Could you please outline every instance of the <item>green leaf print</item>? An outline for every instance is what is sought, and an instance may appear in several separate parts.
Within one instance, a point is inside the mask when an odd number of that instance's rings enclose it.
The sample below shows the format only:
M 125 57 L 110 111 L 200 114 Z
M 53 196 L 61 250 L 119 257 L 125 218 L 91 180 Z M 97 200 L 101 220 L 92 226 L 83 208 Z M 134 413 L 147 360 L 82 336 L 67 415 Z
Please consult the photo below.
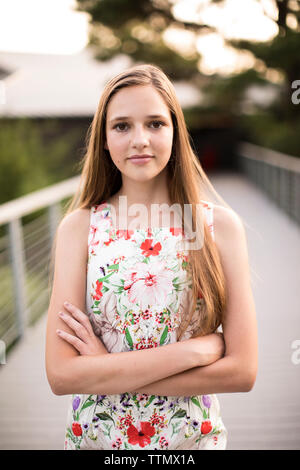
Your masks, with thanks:
M 110 426 L 104 423 L 104 426 L 106 430 L 106 433 L 103 429 L 104 433 L 104 435 L 109 437 L 111 440 L 111 430 L 112 426 Z
M 175 418 L 182 418 L 186 416 L 186 411 L 182 409 L 179 409 L 170 419 L 170 423 L 172 419 Z
M 199 407 L 202 412 L 203 412 L 202 408 L 199 401 L 196 397 L 191 397 L 191 401 L 197 406 Z
M 126 328 L 125 333 L 126 339 L 131 349 L 133 349 L 133 342 L 129 331 L 128 328 Z
M 106 268 L 109 270 L 112 270 L 117 271 L 119 268 L 119 264 L 112 264 L 114 265 L 110 265 Z
M 73 442 L 75 443 L 74 437 L 72 432 L 70 428 L 67 428 L 66 438 L 70 438 L 72 441 Z
M 149 406 L 151 403 L 156 397 L 155 395 L 152 395 L 145 406 L 145 408 Z
M 114 293 L 116 294 L 120 294 L 124 291 L 124 287 L 116 284 L 111 284 L 112 288 L 113 287 L 117 289 L 114 289 Z
M 100 278 L 96 280 L 100 283 L 106 282 L 105 281 L 111 277 L 114 273 L 114 271 L 101 278 Z
M 81 414 L 81 411 L 90 406 L 94 404 L 96 402 L 94 401 L 86 401 L 82 407 L 80 411 Z
M 208 418 L 207 414 L 205 410 L 203 410 L 203 415 L 204 419 L 207 419 Z
M 164 344 L 168 334 L 168 327 L 167 324 L 160 339 L 160 345 L 163 345 Z
M 172 422 L 172 433 L 171 437 L 173 437 L 173 435 L 178 433 L 180 429 L 180 422 L 178 422 L 174 425 Z
M 104 412 L 100 413 L 96 413 L 96 416 L 100 418 L 100 419 L 104 421 L 111 420 L 115 425 L 115 423 L 113 419 L 108 413 Z
M 137 396 L 136 394 L 132 396 L 132 399 L 136 405 L 138 409 L 140 408 L 140 404 L 138 400 L 137 401 Z

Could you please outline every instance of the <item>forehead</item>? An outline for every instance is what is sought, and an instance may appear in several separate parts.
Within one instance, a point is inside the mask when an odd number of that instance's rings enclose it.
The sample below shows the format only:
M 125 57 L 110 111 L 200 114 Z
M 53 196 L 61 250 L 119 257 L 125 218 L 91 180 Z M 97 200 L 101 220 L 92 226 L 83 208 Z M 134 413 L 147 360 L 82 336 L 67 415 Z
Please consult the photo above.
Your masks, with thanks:
M 170 118 L 170 112 L 168 107 L 160 93 L 153 87 L 149 85 L 130 86 L 123 88 L 116 93 L 111 99 L 107 108 L 107 115 L 109 119 L 114 119 L 115 116 L 123 115 L 130 116 L 136 116 L 161 114 Z

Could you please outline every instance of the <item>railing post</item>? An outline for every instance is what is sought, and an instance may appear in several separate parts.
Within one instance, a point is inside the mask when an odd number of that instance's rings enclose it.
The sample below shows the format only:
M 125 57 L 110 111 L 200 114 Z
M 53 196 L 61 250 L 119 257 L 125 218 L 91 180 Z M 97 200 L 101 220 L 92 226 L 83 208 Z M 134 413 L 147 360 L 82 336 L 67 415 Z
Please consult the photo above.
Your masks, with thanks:
M 15 300 L 16 312 L 16 319 L 19 336 L 24 336 L 27 324 L 28 314 L 26 297 L 25 270 L 25 262 L 23 238 L 23 231 L 20 219 L 14 219 L 9 222 L 9 242 L 13 280 L 13 291 Z

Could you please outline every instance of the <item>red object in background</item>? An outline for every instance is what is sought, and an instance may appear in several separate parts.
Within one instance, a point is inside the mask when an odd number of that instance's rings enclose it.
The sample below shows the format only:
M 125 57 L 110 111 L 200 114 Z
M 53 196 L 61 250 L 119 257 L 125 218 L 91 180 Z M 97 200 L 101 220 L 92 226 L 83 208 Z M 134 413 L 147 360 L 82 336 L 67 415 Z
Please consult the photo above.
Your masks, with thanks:
M 210 144 L 207 144 L 204 148 L 203 152 L 201 154 L 201 163 L 204 170 L 211 170 L 216 168 L 217 166 L 217 152 L 215 147 Z

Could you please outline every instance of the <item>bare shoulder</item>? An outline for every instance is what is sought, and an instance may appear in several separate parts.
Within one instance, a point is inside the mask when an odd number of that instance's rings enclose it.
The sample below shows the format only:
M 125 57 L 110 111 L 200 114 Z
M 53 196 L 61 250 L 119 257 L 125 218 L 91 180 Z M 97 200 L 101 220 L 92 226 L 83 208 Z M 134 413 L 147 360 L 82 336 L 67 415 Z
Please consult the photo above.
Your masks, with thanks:
M 70 229 L 85 229 L 89 226 L 90 220 L 90 209 L 89 209 L 80 208 L 76 209 L 70 213 L 64 216 L 59 225 L 59 227 L 61 227 L 65 229 L 65 230 Z
M 74 236 L 82 238 L 88 237 L 90 222 L 90 209 L 78 208 L 63 217 L 59 224 L 58 229 L 58 235 L 65 234 L 66 236 L 70 235 Z
M 243 222 L 239 215 L 232 209 L 215 204 L 214 207 L 214 220 L 213 218 L 215 241 L 217 246 L 220 252 L 221 253 L 230 248 L 234 249 L 234 246 L 238 243 L 239 246 L 246 244 L 246 234 Z
M 66 249 L 66 245 L 67 245 L 77 251 L 79 248 L 83 247 L 84 255 L 87 256 L 87 244 L 89 232 L 90 224 L 90 209 L 84 209 L 78 208 L 63 217 L 58 226 L 57 233 L 57 239 L 58 243 L 63 245 Z

